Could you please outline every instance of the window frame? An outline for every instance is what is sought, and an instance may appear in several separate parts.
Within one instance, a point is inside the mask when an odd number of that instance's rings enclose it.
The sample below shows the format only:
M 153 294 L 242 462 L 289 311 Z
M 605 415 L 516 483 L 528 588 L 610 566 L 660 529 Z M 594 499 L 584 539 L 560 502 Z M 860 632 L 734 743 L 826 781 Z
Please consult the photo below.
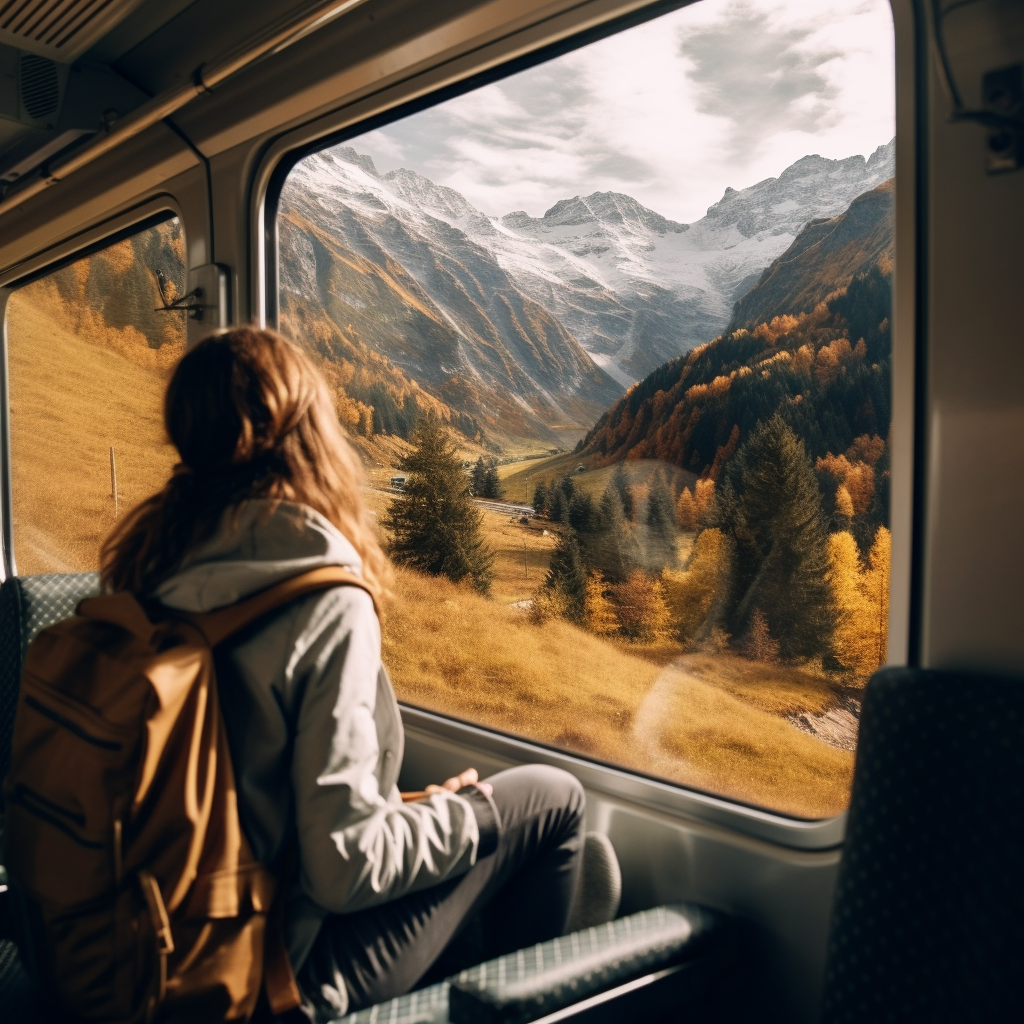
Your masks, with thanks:
M 609 4 L 606 0 L 593 0 L 466 54 L 436 64 L 376 93 L 338 103 L 333 111 L 267 140 L 254 169 L 250 191 L 250 271 L 252 318 L 262 326 L 278 326 L 278 199 L 289 172 L 305 157 L 586 45 L 701 0 L 656 0 L 652 3 Z M 918 314 L 923 190 L 921 153 L 924 142 L 917 97 L 926 95 L 927 56 L 915 0 L 889 0 L 894 32 L 897 173 L 895 234 L 900 270 L 893 280 L 893 465 L 901 467 L 891 486 L 891 522 L 893 535 L 888 664 L 910 664 L 917 610 L 913 601 L 915 516 L 922 508 L 915 471 L 915 414 L 921 343 Z M 628 769 L 400 701 L 404 726 L 425 741 L 455 745 L 507 763 L 539 762 L 568 769 L 591 790 L 663 813 L 731 831 L 796 851 L 825 851 L 842 845 L 848 811 L 823 819 L 802 819 Z
M 0 582 L 17 575 L 14 542 L 10 407 L 9 392 L 7 303 L 20 288 L 42 279 L 79 260 L 102 251 L 153 226 L 177 218 L 186 241 L 185 251 L 187 255 L 187 231 L 182 209 L 171 195 L 160 195 L 58 243 L 0 275 L 0 452 L 3 462 L 0 472 Z

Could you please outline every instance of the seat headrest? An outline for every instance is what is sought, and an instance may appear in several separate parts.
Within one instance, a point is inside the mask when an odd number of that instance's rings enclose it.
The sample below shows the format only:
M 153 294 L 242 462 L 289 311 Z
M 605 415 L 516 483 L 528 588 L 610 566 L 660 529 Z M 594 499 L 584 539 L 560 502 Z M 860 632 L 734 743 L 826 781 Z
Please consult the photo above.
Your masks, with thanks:
M 5 775 L 9 766 L 12 731 L 24 656 L 30 642 L 41 630 L 72 615 L 80 600 L 99 593 L 99 577 L 96 572 L 71 574 L 43 574 L 8 578 L 0 588 L 0 779 Z

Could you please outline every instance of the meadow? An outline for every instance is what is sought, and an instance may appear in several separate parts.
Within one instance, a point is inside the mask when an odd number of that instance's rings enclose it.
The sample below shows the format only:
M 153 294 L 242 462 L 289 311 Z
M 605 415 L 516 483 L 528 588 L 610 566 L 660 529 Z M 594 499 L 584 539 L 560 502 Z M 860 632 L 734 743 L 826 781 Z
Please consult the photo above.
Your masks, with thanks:
M 110 447 L 114 447 L 117 470 L 118 510 L 121 514 L 164 484 L 177 457 L 165 438 L 161 405 L 168 372 L 185 347 L 166 344 L 159 350 L 150 349 L 144 336 L 129 326 L 118 332 L 102 322 L 91 326 L 70 318 L 51 281 L 41 281 L 19 290 L 10 299 L 7 312 L 13 514 L 16 561 L 19 573 L 88 571 L 97 568 L 99 544 L 116 522 L 111 486 Z
M 753 662 L 732 653 L 688 654 L 679 643 L 636 644 L 617 637 L 598 637 L 559 618 L 536 624 L 527 606 L 541 585 L 558 536 L 536 520 L 527 525 L 496 512 L 482 512 L 481 532 L 496 556 L 490 597 L 447 581 L 398 567 L 383 632 L 385 660 L 400 700 L 614 764 L 803 818 L 820 818 L 839 813 L 847 804 L 854 755 L 796 728 L 790 716 L 821 713 L 839 705 L 831 680 L 813 669 Z M 370 490 L 370 505 L 379 516 L 394 495 Z M 680 557 L 686 559 L 693 535 L 680 534 Z
M 803 818 L 819 818 L 839 813 L 847 803 L 854 756 L 797 729 L 785 718 L 789 713 L 824 711 L 836 697 L 827 680 L 797 669 L 763 666 L 733 655 L 686 655 L 666 644 L 653 649 L 597 637 L 558 618 L 535 625 L 523 610 L 437 578 L 399 568 L 383 632 L 385 660 L 400 700 L 641 772 Z

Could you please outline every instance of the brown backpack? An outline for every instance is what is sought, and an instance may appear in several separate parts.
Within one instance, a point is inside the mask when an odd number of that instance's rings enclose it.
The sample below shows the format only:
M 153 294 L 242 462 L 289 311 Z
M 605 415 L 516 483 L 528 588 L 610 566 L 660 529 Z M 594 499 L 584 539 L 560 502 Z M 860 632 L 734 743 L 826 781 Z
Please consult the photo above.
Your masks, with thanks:
M 342 584 L 366 586 L 340 567 L 323 567 L 286 581 L 233 606 L 203 615 L 172 614 L 153 622 L 128 592 L 83 600 L 76 616 L 43 630 L 28 648 L 16 715 L 11 766 L 4 787 L 6 810 L 5 858 L 15 898 L 19 943 L 29 971 L 42 993 L 86 1019 L 114 1022 L 246 1020 L 253 1014 L 262 984 L 272 1013 L 298 1006 L 299 994 L 284 948 L 280 922 L 267 926 L 276 884 L 268 868 L 256 862 L 240 827 L 234 776 L 218 700 L 212 649 L 222 640 L 276 608 L 304 594 Z

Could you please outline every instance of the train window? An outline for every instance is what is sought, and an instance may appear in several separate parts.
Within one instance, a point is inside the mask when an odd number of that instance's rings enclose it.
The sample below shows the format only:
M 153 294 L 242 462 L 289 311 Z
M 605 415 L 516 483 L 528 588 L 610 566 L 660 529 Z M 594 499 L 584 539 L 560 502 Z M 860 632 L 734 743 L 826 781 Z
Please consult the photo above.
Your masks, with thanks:
M 14 555 L 20 574 L 96 570 L 99 545 L 119 515 L 163 485 L 175 460 L 162 424 L 162 396 L 169 368 L 184 351 L 187 313 L 161 308 L 185 292 L 184 239 L 179 221 L 172 217 L 19 288 L 9 298 L 6 315 Z
M 805 819 L 834 815 L 847 804 L 861 689 L 885 656 L 889 579 L 890 290 L 893 261 L 894 91 L 892 22 L 885 0 L 818 0 L 772 0 L 752 5 L 704 0 L 346 138 L 299 159 L 283 184 L 277 207 L 280 326 L 315 355 L 335 390 L 338 412 L 368 466 L 370 499 L 397 567 L 396 597 L 385 626 L 385 654 L 402 700 L 620 766 Z

